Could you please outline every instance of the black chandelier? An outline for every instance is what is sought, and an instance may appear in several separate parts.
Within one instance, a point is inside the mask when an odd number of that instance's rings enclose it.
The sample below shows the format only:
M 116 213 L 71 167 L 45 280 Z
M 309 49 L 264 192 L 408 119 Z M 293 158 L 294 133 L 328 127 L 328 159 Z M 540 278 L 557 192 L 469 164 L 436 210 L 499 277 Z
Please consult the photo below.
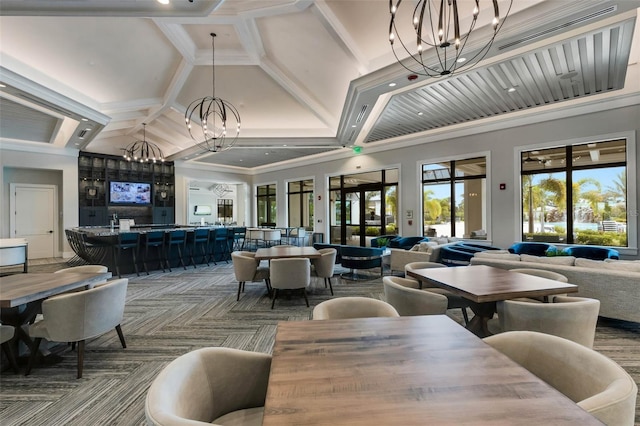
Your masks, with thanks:
M 190 135 L 200 149 L 211 152 L 218 152 L 226 150 L 232 147 L 235 143 L 239 135 L 241 122 L 239 113 L 235 107 L 227 101 L 215 96 L 215 33 L 211 33 L 212 41 L 212 96 L 208 96 L 194 101 L 189 105 L 185 112 L 185 122 Z M 232 124 L 235 119 L 235 129 L 229 129 L 227 121 L 229 118 Z M 193 130 L 192 126 L 192 122 L 195 118 L 199 123 Z M 232 131 L 232 135 L 227 133 Z
M 124 151 L 123 156 L 126 160 L 131 161 L 142 162 L 140 163 L 151 162 L 156 163 L 157 161 L 164 162 L 164 156 L 160 148 L 154 143 L 146 141 L 146 123 L 143 123 L 143 141 L 136 141 L 130 144 L 125 148 L 121 148 Z
M 410 72 L 421 75 L 432 77 L 437 77 L 451 75 L 455 72 L 467 71 L 479 63 L 487 54 L 510 11 L 513 0 L 509 0 L 509 7 L 501 19 L 497 0 L 492 0 L 494 16 L 492 21 L 493 33 L 479 49 L 474 49 L 473 53 L 465 52 L 465 47 L 471 38 L 470 47 L 477 43 L 477 36 L 470 36 L 475 28 L 479 12 L 479 0 L 459 2 L 464 4 L 473 3 L 473 10 L 469 10 L 469 15 L 460 15 L 458 0 L 418 0 L 413 12 L 412 26 L 415 32 L 415 45 L 403 42 L 396 28 L 396 16 L 402 0 L 389 0 L 390 15 L 389 40 L 394 54 L 399 63 Z M 471 16 L 471 21 L 466 34 L 461 33 L 460 26 L 460 16 Z M 414 66 L 406 65 L 405 62 L 411 63 L 410 58 L 405 60 L 398 57 L 397 49 L 399 44 L 414 62 Z M 435 56 L 428 50 L 429 46 L 434 48 Z M 398 43 L 394 44 L 397 38 Z

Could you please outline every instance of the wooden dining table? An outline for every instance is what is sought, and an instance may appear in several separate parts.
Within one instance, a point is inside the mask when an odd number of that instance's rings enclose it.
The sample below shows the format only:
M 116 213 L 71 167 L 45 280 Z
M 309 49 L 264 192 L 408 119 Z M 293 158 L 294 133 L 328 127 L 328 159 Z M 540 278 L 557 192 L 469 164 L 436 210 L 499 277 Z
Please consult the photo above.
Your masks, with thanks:
M 490 425 L 593 425 L 602 423 L 567 397 L 492 347 L 445 315 L 386 318 L 279 322 L 277 330 L 264 411 L 263 426 L 312 425 Z
M 466 327 L 480 337 L 485 337 L 491 334 L 488 329 L 488 320 L 492 318 L 496 310 L 496 301 L 527 297 L 544 297 L 552 295 L 578 292 L 578 286 L 549 279 L 484 265 L 472 265 L 455 267 L 418 269 L 407 271 L 407 275 L 420 281 L 425 281 L 450 291 L 471 301 L 471 308 L 475 314 Z
M 26 273 L 0 277 L 0 317 L 3 323 L 15 327 L 18 339 L 24 341 L 29 347 L 31 340 L 21 326 L 31 322 L 39 311 L 41 303 L 44 299 L 72 290 L 91 287 L 95 284 L 111 278 L 111 272 L 99 273 L 88 273 L 67 272 L 63 273 Z
M 303 257 L 312 259 L 321 257 L 321 253 L 313 247 L 305 246 L 301 247 L 297 246 L 274 246 L 267 248 L 261 248 L 256 251 L 255 256 L 255 260 L 268 260 L 280 258 L 298 258 Z

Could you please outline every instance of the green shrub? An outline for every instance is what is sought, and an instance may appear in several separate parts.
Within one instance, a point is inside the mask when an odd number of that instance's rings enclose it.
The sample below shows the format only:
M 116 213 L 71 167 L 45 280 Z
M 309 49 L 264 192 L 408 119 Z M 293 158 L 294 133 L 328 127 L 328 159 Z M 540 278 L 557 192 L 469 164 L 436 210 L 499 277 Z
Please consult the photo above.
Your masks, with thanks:
M 582 230 L 577 232 L 575 243 L 579 244 L 605 246 L 621 246 L 623 247 L 627 246 L 627 233 L 623 234 L 611 232 L 607 232 L 591 230 Z
M 380 228 L 378 227 L 366 227 L 365 230 L 365 235 L 368 236 L 376 236 L 380 235 Z

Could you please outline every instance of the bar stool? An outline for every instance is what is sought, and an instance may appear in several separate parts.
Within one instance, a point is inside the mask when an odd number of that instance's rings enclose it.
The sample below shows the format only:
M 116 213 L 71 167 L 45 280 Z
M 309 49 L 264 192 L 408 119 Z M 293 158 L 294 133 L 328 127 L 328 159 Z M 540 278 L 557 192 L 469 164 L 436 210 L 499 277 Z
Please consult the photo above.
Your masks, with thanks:
M 273 230 L 264 230 L 264 240 L 265 246 L 270 247 L 281 243 L 281 237 L 282 239 L 281 231 L 277 229 Z
M 196 254 L 198 247 L 200 247 L 202 257 L 202 261 L 207 263 L 209 267 L 208 255 L 207 251 L 209 244 L 209 229 L 205 228 L 197 228 L 192 232 L 187 233 L 187 248 L 189 252 L 190 260 L 191 264 L 196 268 L 196 265 L 194 257 Z
M 220 260 L 224 260 L 227 264 L 230 256 L 229 239 L 229 233 L 227 228 L 217 228 L 215 233 L 214 254 L 214 265 L 215 263 L 215 256 L 220 253 Z
M 164 246 L 165 250 L 165 261 L 170 273 L 172 271 L 170 263 L 172 256 L 172 248 L 175 247 L 177 248 L 178 255 L 180 263 L 186 271 L 186 268 L 183 257 L 183 252 L 186 247 L 186 230 L 172 230 L 165 234 L 165 242 Z
M 140 234 L 136 232 L 132 233 L 123 232 L 118 234 L 118 242 L 114 245 L 113 250 L 114 263 L 116 268 L 116 272 L 119 278 L 121 278 L 120 269 L 121 262 L 123 261 L 123 252 L 129 250 L 132 252 L 133 265 L 138 277 L 139 273 L 137 262 L 137 253 L 139 249 Z
M 147 275 L 149 274 L 147 263 L 150 259 L 149 254 L 149 248 L 155 248 L 158 257 L 155 260 L 159 261 L 161 267 L 163 272 L 165 272 L 165 269 L 163 259 L 164 243 L 165 231 L 152 231 L 145 234 L 144 243 L 144 247 L 143 266 Z
M 238 227 L 234 228 L 234 243 L 233 250 L 236 251 L 240 251 L 244 250 L 245 241 L 247 229 L 246 227 Z

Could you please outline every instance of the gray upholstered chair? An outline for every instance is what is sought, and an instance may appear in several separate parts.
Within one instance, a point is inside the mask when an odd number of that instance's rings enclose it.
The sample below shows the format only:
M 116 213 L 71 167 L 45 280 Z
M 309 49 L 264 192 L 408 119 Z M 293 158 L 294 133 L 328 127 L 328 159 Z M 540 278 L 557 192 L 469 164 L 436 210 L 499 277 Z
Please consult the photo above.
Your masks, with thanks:
M 270 271 L 268 267 L 260 267 L 260 261 L 255 259 L 255 253 L 247 251 L 234 251 L 231 254 L 235 277 L 238 282 L 238 288 L 237 299 L 239 302 L 240 293 L 244 291 L 245 282 L 258 282 L 264 280 L 269 295 L 271 294 L 270 279 Z
M 126 298 L 128 279 L 115 279 L 95 288 L 83 291 L 55 296 L 45 300 L 42 304 L 43 319 L 29 326 L 29 336 L 35 338 L 25 375 L 29 375 L 37 355 L 39 346 L 43 338 L 54 342 L 78 342 L 77 369 L 77 377 L 82 378 L 84 350 L 86 340 L 103 334 L 115 328 L 123 348 L 127 348 L 120 324 L 123 317 Z
M 428 282 L 423 283 L 423 282 L 407 276 L 408 279 L 416 280 L 419 289 L 424 289 L 431 292 L 446 296 L 448 301 L 447 309 L 461 309 L 461 310 L 465 324 L 469 323 L 468 314 L 466 308 L 470 306 L 471 302 L 463 297 L 453 293 L 450 291 L 433 285 Z M 412 262 L 405 265 L 405 276 L 407 272 L 416 269 L 439 268 L 447 267 L 447 266 L 439 263 L 431 262 Z
M 552 303 L 544 303 L 529 299 L 507 300 L 496 303 L 501 331 L 535 331 L 554 335 L 568 339 L 590 348 L 593 347 L 596 326 L 600 305 L 600 301 L 596 299 L 560 296 L 552 298 Z
M 315 307 L 312 314 L 313 320 L 346 319 L 376 317 L 396 317 L 400 316 L 394 307 L 388 303 L 381 300 L 364 297 L 341 297 L 322 302 Z
M 310 282 L 310 260 L 307 258 L 283 258 L 281 259 L 272 259 L 270 263 L 270 278 L 271 286 L 274 290 L 271 308 L 273 309 L 277 298 L 281 290 L 297 290 L 301 291 L 304 297 L 307 307 L 310 307 L 306 293 L 306 289 Z
M 626 426 L 634 426 L 635 406 L 638 389 L 634 381 L 627 372 L 612 360 L 597 352 L 584 346 L 563 338 L 542 333 L 525 331 L 515 331 L 500 334 L 485 338 L 485 342 L 498 350 L 565 395 L 607 425 Z
M 448 301 L 446 296 L 415 288 L 415 280 L 391 276 L 386 276 L 382 278 L 386 302 L 393 306 L 401 316 L 430 315 L 445 314 L 448 306 Z
M 14 352 L 13 351 L 9 342 L 13 339 L 15 333 L 15 329 L 13 326 L 0 324 L 0 342 L 2 350 L 5 354 L 14 372 L 18 373 L 18 368 Z
M 261 426 L 271 363 L 271 355 L 228 348 L 216 347 L 195 350 L 179 357 L 167 365 L 154 380 L 148 391 L 145 404 L 145 413 L 148 424 L 159 426 L 232 425 L 241 426 Z
M 328 283 L 330 289 L 331 295 L 334 295 L 332 287 L 331 278 L 333 277 L 334 273 L 335 262 L 337 254 L 337 250 L 332 248 L 325 248 L 317 250 L 321 253 L 321 258 L 316 258 L 311 260 L 314 269 L 317 276 L 324 279 L 325 289 Z

